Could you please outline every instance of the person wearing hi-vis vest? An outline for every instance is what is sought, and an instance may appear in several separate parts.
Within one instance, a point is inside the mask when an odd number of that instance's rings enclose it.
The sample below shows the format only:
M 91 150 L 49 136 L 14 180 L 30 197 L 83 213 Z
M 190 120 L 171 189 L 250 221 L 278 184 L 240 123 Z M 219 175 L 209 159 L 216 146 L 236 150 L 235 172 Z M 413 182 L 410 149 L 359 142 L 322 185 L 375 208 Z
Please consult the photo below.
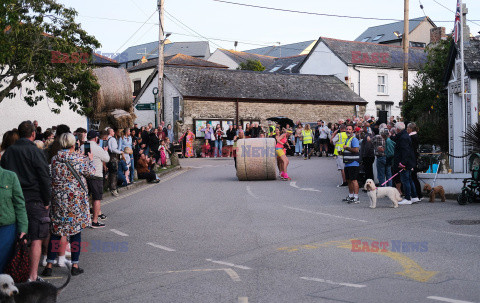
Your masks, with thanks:
M 335 132 L 332 139 L 332 143 L 333 143 L 335 147 L 334 150 L 334 154 L 336 158 L 337 169 L 340 171 L 342 179 L 342 183 L 336 187 L 341 187 L 348 186 L 348 184 L 346 180 L 344 168 L 345 168 L 345 164 L 343 162 L 343 157 L 341 156 L 343 152 L 343 147 L 345 144 L 348 137 L 346 131 L 346 127 L 343 123 L 339 126 L 339 130 Z
M 302 137 L 304 149 L 304 159 L 307 160 L 307 156 L 309 160 L 310 159 L 312 151 L 313 143 L 313 133 L 308 123 L 306 123 L 305 126 L 304 130 L 302 132 Z
M 348 137 L 344 146 L 343 147 L 343 160 L 345 164 L 345 176 L 348 183 L 349 195 L 343 200 L 350 204 L 351 203 L 359 204 L 359 200 L 358 196 L 359 188 L 357 179 L 359 171 L 359 163 L 360 159 L 359 146 L 359 141 L 354 134 L 352 125 L 348 125 L 346 128 L 347 135 Z

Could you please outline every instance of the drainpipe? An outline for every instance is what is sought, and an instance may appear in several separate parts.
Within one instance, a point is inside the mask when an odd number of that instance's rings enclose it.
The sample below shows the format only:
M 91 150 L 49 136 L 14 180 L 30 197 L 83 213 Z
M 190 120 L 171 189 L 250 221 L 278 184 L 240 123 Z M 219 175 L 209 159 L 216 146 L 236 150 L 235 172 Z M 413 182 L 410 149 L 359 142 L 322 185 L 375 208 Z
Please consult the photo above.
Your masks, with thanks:
M 360 76 L 361 76 L 360 70 L 357 69 L 355 64 L 354 66 L 353 64 L 353 69 L 358 72 L 358 94 L 360 97 L 360 82 L 361 84 L 360 78 L 361 80 Z

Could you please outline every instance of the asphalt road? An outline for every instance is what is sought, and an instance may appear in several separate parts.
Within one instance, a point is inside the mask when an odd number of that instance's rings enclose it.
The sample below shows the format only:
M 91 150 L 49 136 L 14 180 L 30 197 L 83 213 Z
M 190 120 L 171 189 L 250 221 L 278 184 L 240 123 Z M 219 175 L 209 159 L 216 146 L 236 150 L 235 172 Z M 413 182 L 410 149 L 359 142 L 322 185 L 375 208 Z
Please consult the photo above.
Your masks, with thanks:
M 347 189 L 336 187 L 340 180 L 333 158 L 315 158 L 305 161 L 299 158 L 291 158 L 290 174 L 293 182 L 279 181 L 238 182 L 232 160 L 190 159 L 182 161 L 183 169 L 163 178 L 162 183 L 141 187 L 105 201 L 103 211 L 108 215 L 107 228 L 83 231 L 82 238 L 86 243 L 80 261 L 85 273 L 72 279 L 70 284 L 59 297 L 59 302 L 365 302 L 480 302 L 480 225 L 451 225 L 448 220 L 480 220 L 480 205 L 461 206 L 452 201 L 400 206 L 395 210 L 387 199 L 378 200 L 376 209 L 369 209 L 367 194 L 360 193 L 360 204 L 348 205 L 340 200 L 346 196 Z M 51 282 L 58 285 L 64 281 L 66 271 L 56 268 Z

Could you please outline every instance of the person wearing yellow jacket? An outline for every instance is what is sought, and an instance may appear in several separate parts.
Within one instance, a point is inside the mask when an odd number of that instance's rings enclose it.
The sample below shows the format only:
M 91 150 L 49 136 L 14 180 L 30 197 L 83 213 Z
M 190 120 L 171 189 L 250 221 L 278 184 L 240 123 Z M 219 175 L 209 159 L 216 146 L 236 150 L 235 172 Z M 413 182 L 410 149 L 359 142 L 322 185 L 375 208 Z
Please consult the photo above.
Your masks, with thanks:
M 311 129 L 309 124 L 307 123 L 306 122 L 304 129 L 303 131 L 302 129 L 302 137 L 304 149 L 304 159 L 307 160 L 307 156 L 309 160 L 310 159 L 312 151 L 313 143 L 313 132 Z
M 337 168 L 341 173 L 343 183 L 337 186 L 338 187 L 343 187 L 348 186 L 345 175 L 343 159 L 341 156 L 343 152 L 343 147 L 348 139 L 348 135 L 346 133 L 346 128 L 345 124 L 340 124 L 338 132 L 337 132 L 333 134 L 332 143 L 333 143 L 335 147 L 334 154 L 336 156 L 336 160 Z

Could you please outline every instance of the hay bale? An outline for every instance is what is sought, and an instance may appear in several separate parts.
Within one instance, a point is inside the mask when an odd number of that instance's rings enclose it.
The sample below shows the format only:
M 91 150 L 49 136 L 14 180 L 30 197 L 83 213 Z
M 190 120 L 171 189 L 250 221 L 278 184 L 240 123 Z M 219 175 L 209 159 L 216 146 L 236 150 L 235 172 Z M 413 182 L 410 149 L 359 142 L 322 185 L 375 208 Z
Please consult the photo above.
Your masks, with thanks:
M 121 128 L 128 128 L 133 127 L 135 119 L 136 119 L 136 115 L 132 113 L 130 113 L 120 109 L 116 109 L 114 110 L 109 112 L 107 116 L 108 123 L 113 127 L 118 129 Z
M 265 180 L 276 180 L 276 166 L 275 143 L 275 139 L 271 138 L 254 138 L 252 139 L 239 139 L 237 142 L 237 151 L 236 153 L 237 157 L 236 161 L 237 165 L 237 176 L 240 181 Z
M 94 75 L 95 75 L 100 86 L 100 88 L 94 96 L 92 102 L 92 107 L 94 110 L 93 116 L 98 119 L 100 119 L 105 116 L 105 113 L 116 109 L 120 109 L 133 114 L 133 95 L 130 78 L 125 68 L 102 67 L 104 68 L 98 68 L 93 70 Z

